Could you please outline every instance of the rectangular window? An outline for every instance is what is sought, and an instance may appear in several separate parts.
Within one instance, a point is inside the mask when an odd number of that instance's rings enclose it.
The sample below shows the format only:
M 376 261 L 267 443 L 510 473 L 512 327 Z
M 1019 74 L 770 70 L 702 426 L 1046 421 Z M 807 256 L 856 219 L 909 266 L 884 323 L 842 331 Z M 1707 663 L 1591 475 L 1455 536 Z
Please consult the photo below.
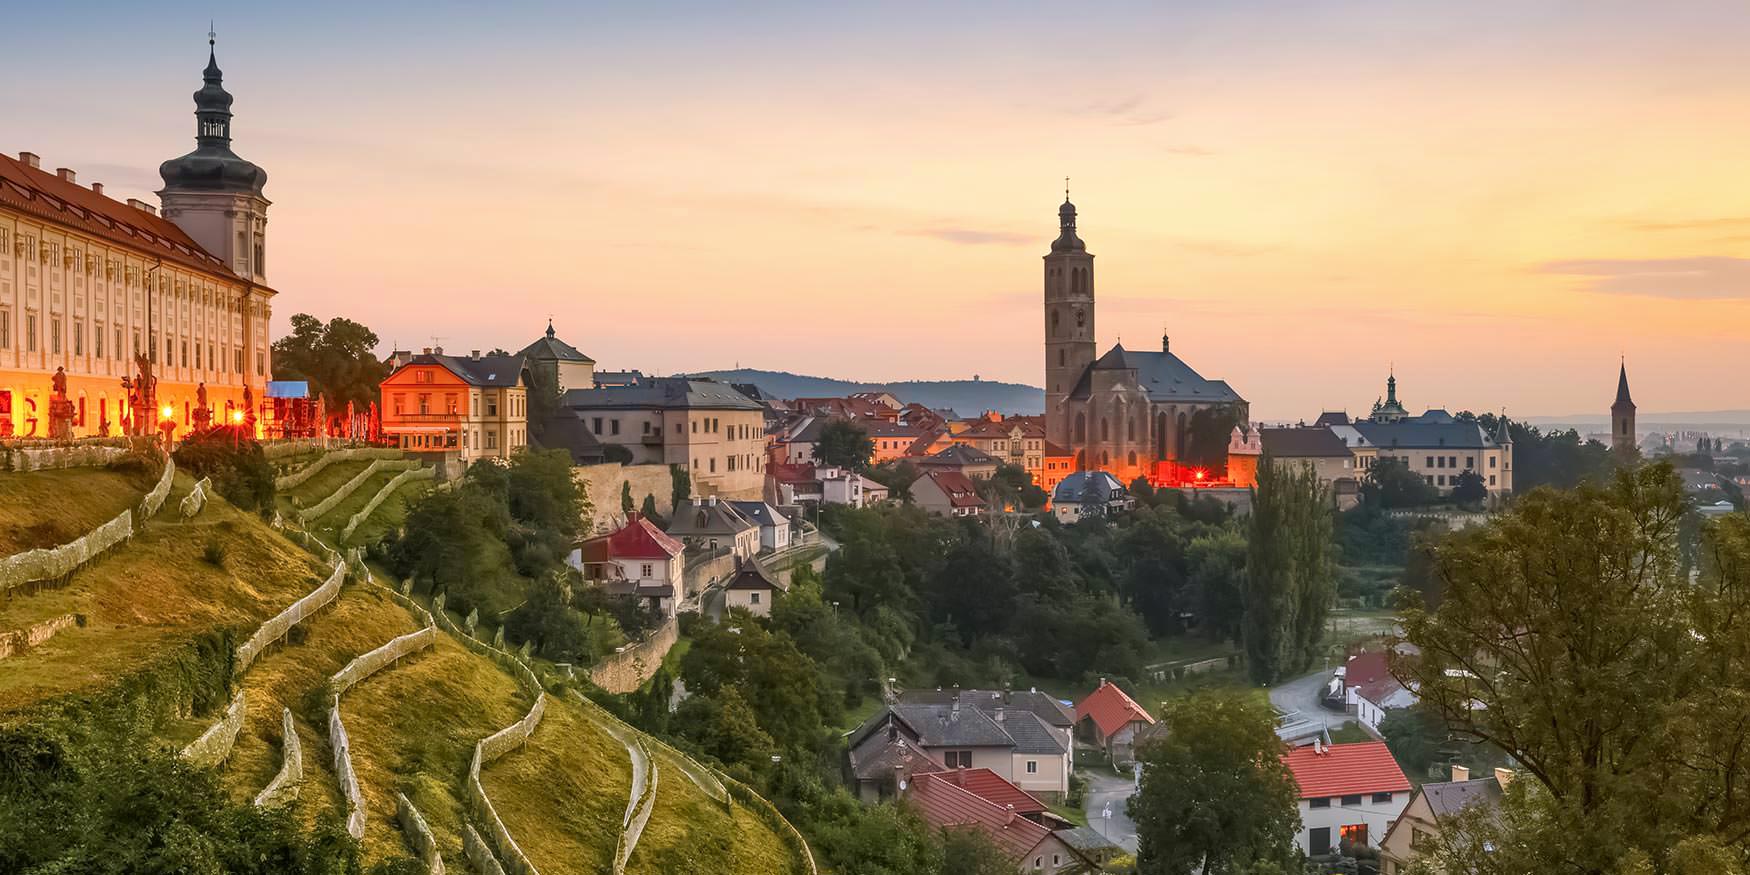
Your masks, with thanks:
M 185 368 L 189 366 L 189 343 L 184 339 L 180 344 L 181 358 L 180 357 L 181 366 Z
M 1456 465 L 1457 457 L 1455 456 L 1447 456 L 1447 467 L 1451 468 L 1455 468 L 1458 466 Z
M 1426 467 L 1431 468 L 1435 466 L 1435 457 L 1431 456 L 1428 456 L 1426 461 L 1427 461 Z
M 118 326 L 114 328 L 114 339 L 113 354 L 116 359 L 120 359 L 124 357 L 123 337 L 123 329 Z
M 750 593 L 750 604 L 756 605 L 760 604 L 760 598 L 761 594 L 756 591 Z
M 1490 474 L 1488 477 L 1488 482 L 1490 486 L 1496 486 L 1496 475 Z
M 5 308 L 0 308 L 0 349 L 11 349 L 10 310 Z
M 1341 805 L 1346 806 L 1359 806 L 1362 802 L 1362 795 L 1346 795 L 1341 797 Z
M 445 412 L 449 415 L 457 415 L 459 412 L 459 403 L 457 397 L 454 393 L 447 393 L 445 397 Z
M 594 417 L 592 420 L 592 432 L 598 436 L 602 434 L 603 422 L 603 417 Z
M 202 346 L 197 342 L 194 346 L 194 366 L 197 370 L 202 368 Z
M 1373 793 L 1371 802 L 1375 803 L 1390 803 L 1393 799 L 1393 793 L 1387 792 L 1381 793 Z
M 488 429 L 485 434 L 485 448 L 490 450 L 497 448 L 497 435 L 496 430 Z
M 1465 467 L 1467 470 L 1475 468 L 1474 456 L 1467 456 L 1466 458 Z
M 947 751 L 944 755 L 944 763 L 949 768 L 972 768 L 972 753 L 969 749 L 963 751 Z
M 488 395 L 486 399 L 486 411 L 488 416 L 496 417 L 498 412 L 498 403 L 496 395 Z
M 1330 807 L 1330 798 L 1326 797 L 1314 798 L 1308 800 L 1309 808 L 1326 808 Z
M 1330 827 L 1321 827 L 1308 830 L 1308 853 L 1312 856 L 1321 856 L 1329 853 L 1331 849 L 1331 842 Z
M 62 340 L 61 321 L 59 317 L 51 317 L 50 350 L 51 354 L 58 355 L 62 352 Z
M 235 372 L 242 373 L 244 369 L 244 355 L 243 350 L 239 349 L 235 351 Z
M 76 319 L 73 323 L 73 351 L 76 356 L 84 356 L 84 321 Z
M 25 318 L 26 352 L 38 352 L 37 317 L 35 313 L 27 313 Z
M 646 563 L 641 566 L 641 576 L 645 578 L 649 578 L 653 576 L 653 565 L 649 563 Z
M 1029 774 L 1037 774 L 1038 770 L 1038 763 L 1034 760 L 1029 760 L 1026 764 L 1026 772 Z
M 100 325 L 93 331 L 93 352 L 95 357 L 100 359 L 104 357 L 105 329 Z
M 1446 482 L 1446 475 L 1438 475 L 1436 478 L 1437 485 L 1445 486 Z
M 612 435 L 618 435 L 620 432 L 620 420 L 615 419 L 610 421 Z
M 421 415 L 427 415 L 430 411 L 429 407 L 430 403 L 430 395 L 425 393 L 420 393 L 417 398 L 418 404 L 418 413 Z

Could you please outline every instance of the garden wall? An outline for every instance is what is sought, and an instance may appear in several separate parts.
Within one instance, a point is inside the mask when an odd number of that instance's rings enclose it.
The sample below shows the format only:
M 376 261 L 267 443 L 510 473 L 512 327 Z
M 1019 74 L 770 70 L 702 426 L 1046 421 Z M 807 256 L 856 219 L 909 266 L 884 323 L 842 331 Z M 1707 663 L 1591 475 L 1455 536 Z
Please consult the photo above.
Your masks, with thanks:
M 88 467 L 102 467 L 127 457 L 130 452 L 126 439 L 111 438 L 53 446 L 10 448 L 0 455 L 8 471 L 21 472 Z
M 602 659 L 589 669 L 589 676 L 592 683 L 612 693 L 623 694 L 637 690 L 655 673 L 678 638 L 678 619 L 671 616 L 648 638 Z

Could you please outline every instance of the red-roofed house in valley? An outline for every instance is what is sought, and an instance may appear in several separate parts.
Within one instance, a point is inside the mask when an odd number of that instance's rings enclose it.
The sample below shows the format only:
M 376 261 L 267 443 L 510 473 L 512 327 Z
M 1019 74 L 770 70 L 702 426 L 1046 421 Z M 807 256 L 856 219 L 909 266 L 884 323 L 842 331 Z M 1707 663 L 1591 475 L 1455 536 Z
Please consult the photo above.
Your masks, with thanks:
M 1077 730 L 1098 746 L 1105 750 L 1114 763 L 1128 763 L 1134 761 L 1133 750 L 1136 732 L 1155 723 L 1154 718 L 1134 700 L 1116 685 L 1102 678 L 1096 689 L 1075 706 Z
M 1296 837 L 1297 847 L 1313 857 L 1336 852 L 1344 843 L 1356 847 L 1376 847 L 1409 802 L 1411 785 L 1384 742 L 1326 745 L 1321 743 L 1293 749 L 1281 758 L 1291 771 L 1300 791 L 1299 813 L 1302 827 Z
M 1370 728 L 1377 730 L 1386 711 L 1411 707 L 1417 700 L 1417 696 L 1394 678 L 1390 671 L 1388 653 L 1381 651 L 1368 651 L 1351 656 L 1336 675 L 1344 687 L 1344 707 Z
M 932 513 L 954 517 L 981 516 L 986 513 L 986 503 L 978 494 L 971 480 L 965 475 L 957 471 L 947 470 L 930 470 L 913 482 L 910 487 L 913 502 Z
M 664 532 L 638 513 L 632 513 L 625 525 L 613 533 L 587 539 L 570 555 L 569 564 L 581 571 L 585 580 L 601 586 L 610 594 L 640 598 L 668 617 L 675 613 L 677 601 L 684 592 L 684 544 Z
M 1021 872 L 1055 873 L 1088 871 L 1089 861 L 1046 826 L 1027 818 L 1016 807 L 990 800 L 972 791 L 950 772 L 915 774 L 904 796 L 908 804 L 934 829 L 975 829 L 983 833 Z

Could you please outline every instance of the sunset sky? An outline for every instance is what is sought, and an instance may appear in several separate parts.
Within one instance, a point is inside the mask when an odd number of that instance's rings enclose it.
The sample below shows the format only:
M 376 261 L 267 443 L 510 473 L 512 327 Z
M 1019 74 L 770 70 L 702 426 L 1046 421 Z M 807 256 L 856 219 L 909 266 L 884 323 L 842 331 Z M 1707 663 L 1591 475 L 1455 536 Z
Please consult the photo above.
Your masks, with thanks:
M 962 377 L 1042 382 L 1040 267 L 1068 175 L 1095 267 L 1101 343 L 1156 349 L 1162 330 L 1204 376 L 1229 380 L 1263 418 L 1290 419 L 1371 405 L 1394 362 L 1406 404 L 1538 415 L 1603 412 L 1613 398 L 1618 355 L 1625 355 L 1642 411 L 1750 408 L 1750 3 L 1617 2 L 779 3 L 289 3 L 258 9 L 170 2 L 30 4 L 6 13 L 0 149 L 33 151 L 120 196 L 154 197 L 157 163 L 190 150 L 208 18 L 217 13 L 219 59 L 235 101 L 235 150 L 269 171 L 269 281 L 277 290 L 274 333 L 296 312 L 354 317 L 399 347 L 520 348 L 554 319 L 561 335 L 607 367 L 657 373 L 744 365 L 861 380 Z

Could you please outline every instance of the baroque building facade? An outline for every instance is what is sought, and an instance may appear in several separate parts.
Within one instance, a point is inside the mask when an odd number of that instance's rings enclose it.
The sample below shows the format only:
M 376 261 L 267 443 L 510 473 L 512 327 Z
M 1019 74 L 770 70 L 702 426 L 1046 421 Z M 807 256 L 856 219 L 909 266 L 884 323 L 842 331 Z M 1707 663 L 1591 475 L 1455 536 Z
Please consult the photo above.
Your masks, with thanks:
M 189 428 L 202 384 L 218 421 L 242 421 L 247 390 L 259 404 L 271 369 L 269 328 L 274 290 L 265 284 L 265 171 L 230 151 L 231 95 L 224 90 L 215 52 L 210 52 L 201 87 L 196 93 L 197 148 L 160 166 L 162 213 L 138 199 L 123 203 L 105 195 L 101 183 L 80 184 L 73 169 L 42 170 L 37 154 L 0 155 L 0 436 L 47 436 L 49 403 L 57 370 L 64 373 L 74 436 L 124 433 L 128 392 L 120 382 L 135 373 L 135 356 L 149 354 L 157 381 L 154 416 Z
M 1159 485 L 1172 485 L 1192 479 L 1181 463 L 1186 459 L 1192 419 L 1200 410 L 1220 410 L 1237 423 L 1247 422 L 1248 403 L 1224 381 L 1206 379 L 1171 351 L 1169 338 L 1163 334 L 1160 350 L 1129 350 L 1118 344 L 1096 358 L 1094 258 L 1076 232 L 1076 208 L 1067 198 L 1059 208 L 1060 234 L 1044 257 L 1044 334 L 1046 406 L 1045 441 L 1062 448 L 1073 458 L 1073 470 L 1104 470 L 1127 482 L 1142 475 Z

